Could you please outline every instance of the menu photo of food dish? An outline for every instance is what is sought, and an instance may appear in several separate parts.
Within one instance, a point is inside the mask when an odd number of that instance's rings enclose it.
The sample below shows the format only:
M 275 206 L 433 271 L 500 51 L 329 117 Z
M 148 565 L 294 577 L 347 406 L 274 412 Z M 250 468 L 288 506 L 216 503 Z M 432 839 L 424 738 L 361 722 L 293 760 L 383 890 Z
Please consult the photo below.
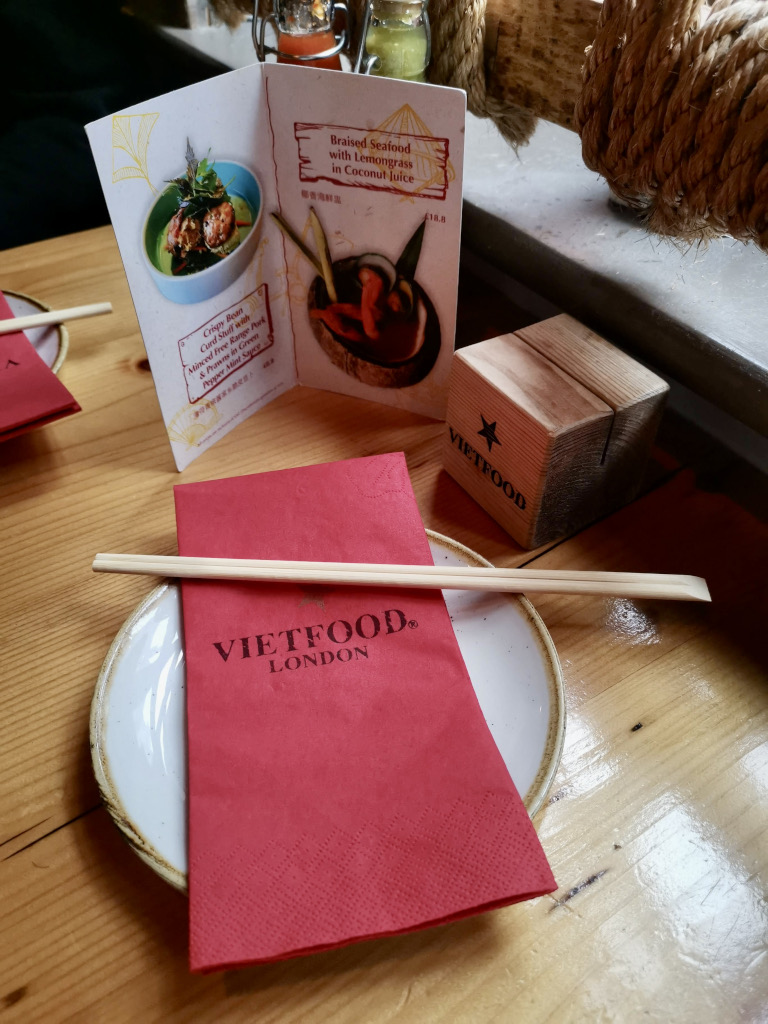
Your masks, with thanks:
M 127 276 L 176 464 L 180 470 L 265 403 L 297 384 L 349 394 L 442 418 L 445 410 L 447 380 L 454 344 L 460 242 L 465 94 L 460 90 L 295 66 L 255 64 L 104 117 L 86 128 Z

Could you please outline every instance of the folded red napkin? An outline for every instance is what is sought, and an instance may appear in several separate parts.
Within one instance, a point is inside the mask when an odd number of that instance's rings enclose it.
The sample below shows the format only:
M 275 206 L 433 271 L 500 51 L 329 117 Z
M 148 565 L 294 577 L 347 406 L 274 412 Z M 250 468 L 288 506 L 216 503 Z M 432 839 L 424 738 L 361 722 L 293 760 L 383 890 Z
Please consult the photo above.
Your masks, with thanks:
M 39 356 L 22 331 L 9 334 L 0 335 L 0 442 L 8 439 L 64 416 L 79 411 L 80 407 L 68 390 Z M 13 318 L 14 314 L 4 296 L 0 292 L 0 320 Z
M 190 962 L 194 972 L 279 959 L 433 925 L 552 891 L 556 885 L 533 827 L 483 718 L 440 591 L 184 580 L 182 587 L 188 701 Z M 179 552 L 190 555 L 431 564 L 430 550 L 401 453 L 175 487 Z

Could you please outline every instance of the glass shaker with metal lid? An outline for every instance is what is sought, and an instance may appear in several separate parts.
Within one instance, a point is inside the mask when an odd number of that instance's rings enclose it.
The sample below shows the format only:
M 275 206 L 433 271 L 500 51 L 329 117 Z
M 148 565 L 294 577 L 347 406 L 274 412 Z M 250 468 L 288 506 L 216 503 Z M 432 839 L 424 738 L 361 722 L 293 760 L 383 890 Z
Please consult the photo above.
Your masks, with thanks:
M 341 70 L 340 54 L 346 43 L 346 32 L 342 31 L 338 37 L 335 32 L 336 12 L 343 11 L 346 15 L 346 5 L 332 0 L 274 0 L 274 12 L 258 22 L 259 29 L 256 37 L 257 20 L 254 15 L 254 41 L 259 59 L 263 61 L 267 54 L 276 54 L 278 63 L 284 63 Z M 277 36 L 277 47 L 267 46 L 265 40 L 267 25 L 272 25 Z
M 426 0 L 367 0 L 363 26 L 355 70 L 374 75 L 422 82 L 426 81 L 426 72 L 430 59 L 430 32 Z

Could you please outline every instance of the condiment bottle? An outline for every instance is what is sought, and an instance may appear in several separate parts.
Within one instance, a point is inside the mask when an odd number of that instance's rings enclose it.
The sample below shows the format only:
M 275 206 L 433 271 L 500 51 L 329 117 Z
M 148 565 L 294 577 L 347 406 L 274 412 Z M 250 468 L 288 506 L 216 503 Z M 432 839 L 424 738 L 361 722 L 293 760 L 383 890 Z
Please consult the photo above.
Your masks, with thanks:
M 380 76 L 424 82 L 430 58 L 430 32 L 425 0 L 368 0 L 368 21 L 365 39 L 365 49 L 371 74 Z
M 341 70 L 340 51 L 343 43 L 336 39 L 334 31 L 334 0 L 275 0 L 275 23 L 277 31 L 277 62 L 282 63 Z M 331 55 L 314 57 L 330 51 Z

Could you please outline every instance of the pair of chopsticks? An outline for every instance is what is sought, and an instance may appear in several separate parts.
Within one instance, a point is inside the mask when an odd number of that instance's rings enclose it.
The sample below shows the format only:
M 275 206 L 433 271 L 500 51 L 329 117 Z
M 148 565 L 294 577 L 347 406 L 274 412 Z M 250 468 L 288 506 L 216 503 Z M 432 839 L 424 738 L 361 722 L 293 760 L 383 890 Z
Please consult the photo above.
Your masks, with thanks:
M 145 575 L 238 581 L 307 582 L 320 584 L 498 591 L 521 593 L 554 593 L 676 600 L 711 601 L 706 580 L 694 576 L 645 573 L 514 569 L 324 562 L 314 562 L 144 555 L 138 554 L 97 554 L 92 567 L 94 571 Z
M 108 302 L 85 305 L 61 310 L 54 310 L 8 319 L 0 320 L 0 335 L 48 325 L 55 325 L 74 319 L 80 319 L 112 312 L 112 305 Z

